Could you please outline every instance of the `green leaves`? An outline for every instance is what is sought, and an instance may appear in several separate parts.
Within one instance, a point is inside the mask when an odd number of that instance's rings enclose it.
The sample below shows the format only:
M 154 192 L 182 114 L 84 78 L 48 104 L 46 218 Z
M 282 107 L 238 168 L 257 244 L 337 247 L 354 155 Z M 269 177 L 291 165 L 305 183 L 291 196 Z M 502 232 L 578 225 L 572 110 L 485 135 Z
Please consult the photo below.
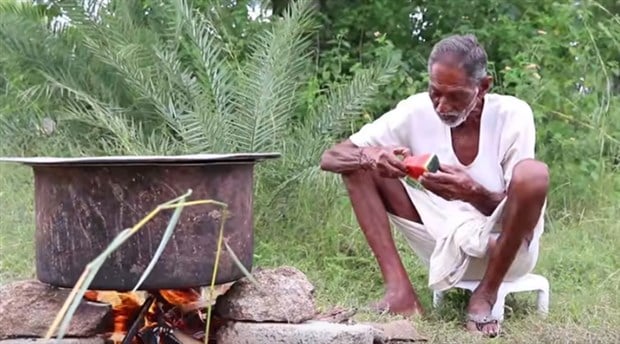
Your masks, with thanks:
M 380 60 L 372 64 L 367 68 L 357 71 L 350 81 L 342 85 L 338 85 L 331 89 L 329 93 L 324 97 L 320 98 L 318 107 L 314 111 L 317 113 L 310 119 L 311 123 L 311 130 L 318 134 L 330 136 L 339 136 L 346 132 L 351 130 L 351 121 L 361 114 L 375 98 L 380 91 L 380 87 L 388 84 L 396 74 L 398 70 L 400 59 L 394 55 L 388 55 L 384 60 Z
M 236 149 L 240 151 L 268 151 L 278 149 L 282 141 L 300 102 L 301 89 L 306 84 L 309 75 L 311 38 L 309 34 L 314 28 L 312 0 L 304 0 L 292 3 L 290 8 L 281 19 L 277 19 L 272 28 L 261 32 L 251 41 L 249 57 L 241 67 L 238 86 L 235 93 L 236 116 L 230 119 L 231 136 L 236 143 Z
M 188 56 L 190 63 L 187 72 L 183 73 L 180 79 L 187 92 L 186 107 L 183 111 L 175 111 L 174 115 L 177 125 L 175 129 L 181 136 L 191 152 L 203 152 L 209 150 L 217 150 L 222 151 L 229 150 L 228 130 L 226 126 L 226 120 L 233 112 L 232 96 L 235 88 L 235 72 L 232 67 L 235 61 L 231 61 L 217 31 L 215 23 L 208 17 L 195 14 L 192 8 L 183 0 L 174 1 L 175 14 L 178 21 L 179 34 L 183 34 L 187 38 L 180 42 L 183 49 L 180 53 Z M 170 53 L 168 61 L 169 66 L 182 62 L 181 55 L 174 56 Z M 172 75 L 179 75 L 179 69 L 171 68 Z

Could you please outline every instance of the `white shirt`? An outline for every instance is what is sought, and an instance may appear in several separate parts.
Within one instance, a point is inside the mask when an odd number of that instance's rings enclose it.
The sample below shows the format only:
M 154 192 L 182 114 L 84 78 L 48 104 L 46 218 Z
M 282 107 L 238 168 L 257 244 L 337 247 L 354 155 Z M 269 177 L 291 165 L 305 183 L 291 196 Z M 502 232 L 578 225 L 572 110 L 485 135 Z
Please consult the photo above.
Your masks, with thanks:
M 428 92 L 413 95 L 399 102 L 396 107 L 372 122 L 365 125 L 356 133 L 350 136 L 350 140 L 357 146 L 404 146 L 409 148 L 413 154 L 435 153 L 441 163 L 453 164 L 463 167 L 471 177 L 490 191 L 495 192 L 505 191 L 510 181 L 513 169 L 516 163 L 525 158 L 534 158 L 536 136 L 532 108 L 524 101 L 512 96 L 490 93 L 486 95 L 481 117 L 479 145 L 478 154 L 473 162 L 466 166 L 460 163 L 453 149 L 450 128 L 441 122 L 434 109 Z M 476 210 L 472 205 L 459 201 L 447 201 L 431 193 L 434 202 L 440 206 L 456 207 L 461 210 Z

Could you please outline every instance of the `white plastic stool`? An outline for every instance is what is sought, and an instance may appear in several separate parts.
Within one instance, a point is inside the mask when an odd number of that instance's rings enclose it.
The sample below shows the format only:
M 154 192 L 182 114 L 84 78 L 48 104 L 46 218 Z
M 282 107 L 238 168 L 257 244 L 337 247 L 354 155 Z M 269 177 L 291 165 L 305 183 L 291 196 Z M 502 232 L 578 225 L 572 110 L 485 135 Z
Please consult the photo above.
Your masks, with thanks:
M 537 291 L 537 311 L 545 316 L 548 312 L 549 306 L 549 295 L 550 293 L 548 280 L 543 276 L 535 274 L 529 274 L 517 280 L 502 283 L 498 291 L 497 299 L 492 310 L 492 316 L 503 322 L 505 299 L 508 294 L 518 292 L 533 291 Z M 473 292 L 479 283 L 479 281 L 461 281 L 455 285 L 455 288 L 471 290 Z M 438 307 L 442 301 L 444 292 L 438 291 L 433 292 L 433 306 Z

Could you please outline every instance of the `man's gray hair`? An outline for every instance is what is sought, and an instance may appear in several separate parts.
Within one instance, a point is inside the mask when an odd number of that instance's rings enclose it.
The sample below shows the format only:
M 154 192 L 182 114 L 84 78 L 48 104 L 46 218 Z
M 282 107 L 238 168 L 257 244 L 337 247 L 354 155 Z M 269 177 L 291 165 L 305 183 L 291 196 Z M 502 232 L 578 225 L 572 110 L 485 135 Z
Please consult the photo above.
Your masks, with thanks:
M 477 38 L 473 35 L 453 35 L 445 38 L 435 44 L 430 54 L 428 62 L 428 71 L 430 75 L 432 65 L 444 58 L 455 58 L 460 64 L 470 78 L 477 82 L 481 81 L 487 74 L 487 55 L 483 47 L 478 43 Z

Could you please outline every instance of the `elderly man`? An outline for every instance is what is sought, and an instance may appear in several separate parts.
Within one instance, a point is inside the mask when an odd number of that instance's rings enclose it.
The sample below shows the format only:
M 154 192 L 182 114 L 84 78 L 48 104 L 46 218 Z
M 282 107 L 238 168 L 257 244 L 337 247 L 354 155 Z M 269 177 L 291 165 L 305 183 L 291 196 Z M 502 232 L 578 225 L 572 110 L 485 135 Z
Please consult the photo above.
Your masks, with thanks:
M 474 279 L 482 281 L 470 298 L 467 309 L 466 328 L 493 336 L 500 332 L 497 320 L 490 317 L 501 281 L 522 277 L 534 268 L 538 255 L 538 241 L 543 231 L 543 220 L 549 183 L 548 167 L 542 162 L 535 160 L 535 130 L 532 110 L 527 103 L 513 96 L 490 93 L 491 78 L 487 73 L 487 54 L 472 35 L 455 35 L 443 39 L 434 46 L 428 61 L 430 80 L 428 91 L 410 96 L 395 107 L 345 140 L 324 152 L 320 164 L 322 169 L 342 175 L 358 222 L 382 272 L 386 291 L 383 299 L 375 305 L 381 310 L 404 315 L 422 314 L 423 309 L 401 261 L 393 240 L 390 223 L 402 233 L 415 253 L 429 269 L 429 287 L 440 290 L 448 289 L 460 280 Z M 441 163 L 439 171 L 422 175 L 419 180 L 419 187 L 412 187 L 404 181 L 406 170 L 402 160 L 404 156 L 435 153 Z

